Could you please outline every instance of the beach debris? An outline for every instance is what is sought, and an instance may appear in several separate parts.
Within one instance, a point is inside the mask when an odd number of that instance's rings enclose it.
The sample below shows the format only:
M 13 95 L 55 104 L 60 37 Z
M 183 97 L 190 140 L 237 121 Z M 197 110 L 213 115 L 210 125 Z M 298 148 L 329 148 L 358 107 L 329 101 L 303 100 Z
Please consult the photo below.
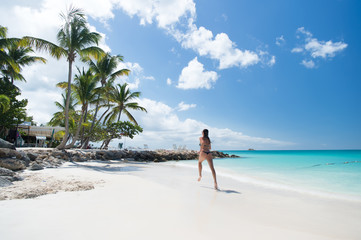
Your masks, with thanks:
M 52 176 L 42 175 L 39 172 L 30 174 L 31 173 L 24 174 L 24 180 L 20 182 L 9 183 L 0 179 L 0 186 L 3 182 L 8 185 L 1 188 L 0 195 L 0 200 L 22 199 L 33 198 L 48 194 L 54 194 L 58 192 L 65 191 L 82 191 L 94 189 L 94 185 L 97 182 L 83 181 L 79 179 L 62 179 L 56 178 Z

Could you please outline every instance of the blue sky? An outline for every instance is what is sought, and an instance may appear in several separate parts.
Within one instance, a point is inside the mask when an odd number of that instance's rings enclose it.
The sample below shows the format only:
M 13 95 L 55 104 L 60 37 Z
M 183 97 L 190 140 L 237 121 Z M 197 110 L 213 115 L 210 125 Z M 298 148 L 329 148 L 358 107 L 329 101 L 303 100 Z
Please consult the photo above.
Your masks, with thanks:
M 33 35 L 55 41 L 55 36 L 60 20 L 57 14 L 71 3 L 85 10 L 92 28 L 105 36 L 101 46 L 115 54 L 124 55 L 124 66 L 133 71 L 129 78 L 118 80 L 129 82 L 133 91 L 142 91 L 140 103 L 147 107 L 148 114 L 134 113 L 145 132 L 131 141 L 127 140 L 127 144 L 140 147 L 147 143 L 152 148 L 171 148 L 172 144 L 183 145 L 195 149 L 200 131 L 206 126 L 209 130 L 215 149 L 361 149 L 361 76 L 360 55 L 361 3 L 357 1 L 240 1 L 173 0 L 165 1 L 142 0 L 128 1 L 120 0 L 91 3 L 84 1 L 25 1 L 20 0 L 3 5 L 0 9 L 2 25 L 9 27 L 9 36 Z M 45 66 L 33 66 L 26 70 L 27 83 L 18 83 L 25 97 L 29 99 L 29 112 L 39 122 L 47 122 L 56 108 L 52 102 L 59 99 L 60 91 L 53 86 L 66 76 L 66 60 L 50 60 Z M 49 99 L 46 105 L 40 96 L 45 88 Z M 9 20 L 15 16 L 19 20 L 15 23 Z M 30 27 L 31 23 L 38 23 L 37 27 Z

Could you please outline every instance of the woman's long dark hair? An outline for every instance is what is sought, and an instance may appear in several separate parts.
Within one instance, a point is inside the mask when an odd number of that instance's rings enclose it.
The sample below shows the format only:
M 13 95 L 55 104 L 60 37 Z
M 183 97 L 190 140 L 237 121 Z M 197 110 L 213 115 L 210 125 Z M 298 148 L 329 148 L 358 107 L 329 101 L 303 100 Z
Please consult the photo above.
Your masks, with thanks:
M 205 137 L 207 139 L 209 143 L 211 143 L 210 139 L 208 135 L 209 133 L 208 129 L 204 129 L 203 132 L 204 139 Z

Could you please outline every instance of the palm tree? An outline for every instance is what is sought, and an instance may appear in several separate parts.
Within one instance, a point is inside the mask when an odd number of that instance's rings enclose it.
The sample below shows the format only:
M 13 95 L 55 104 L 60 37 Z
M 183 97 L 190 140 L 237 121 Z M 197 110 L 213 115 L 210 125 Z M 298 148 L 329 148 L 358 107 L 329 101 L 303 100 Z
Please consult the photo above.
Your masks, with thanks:
M 9 110 L 10 106 L 10 100 L 6 95 L 0 94 L 0 112 L 4 113 L 5 112 L 8 110 Z
M 65 125 L 65 114 L 66 100 L 66 96 L 63 94 L 61 94 L 63 102 L 61 103 L 57 101 L 56 100 L 55 105 L 59 108 L 57 109 L 61 110 L 53 114 L 53 118 L 49 121 L 49 125 L 52 126 L 60 126 L 64 127 Z M 75 107 L 77 104 L 77 103 L 73 95 L 73 93 L 70 98 L 69 111 L 69 115 L 71 116 L 69 119 L 69 127 L 70 129 L 74 128 L 75 124 Z
M 101 92 L 106 93 L 106 87 L 107 83 L 112 84 L 117 77 L 123 76 L 129 74 L 130 70 L 124 69 L 117 70 L 118 64 L 123 61 L 123 57 L 119 55 L 112 56 L 108 53 L 102 57 L 97 61 L 95 62 L 91 59 L 86 59 L 90 67 L 91 71 L 95 74 L 96 78 L 101 84 L 101 88 L 97 95 L 95 111 L 92 123 L 90 130 L 90 134 L 91 134 L 95 125 L 97 114 L 100 107 L 99 105 L 101 101 Z M 90 138 L 88 137 L 84 142 L 82 148 L 87 148 Z
M 29 56 L 28 54 L 34 52 L 32 48 L 28 47 L 23 47 L 18 44 L 18 43 L 13 42 L 7 46 L 7 53 L 8 57 L 10 57 L 13 64 L 5 64 L 3 68 L 1 71 L 4 76 L 8 76 L 10 78 L 12 85 L 14 82 L 14 80 L 20 80 L 25 81 L 25 79 L 21 73 L 20 73 L 22 69 L 23 66 L 31 65 L 32 63 L 41 62 L 46 63 L 46 59 L 36 56 Z
M 128 87 L 127 89 L 128 84 L 124 83 L 123 85 L 119 84 L 115 87 L 113 87 L 111 91 L 109 93 L 109 100 L 112 104 L 112 108 L 110 112 L 105 116 L 104 122 L 108 121 L 110 122 L 114 122 L 116 118 L 119 123 L 122 112 L 124 112 L 130 121 L 131 121 L 137 125 L 139 125 L 138 124 L 132 115 L 128 110 L 128 109 L 144 111 L 147 112 L 145 108 L 140 106 L 139 106 L 137 102 L 129 102 L 134 99 L 139 98 L 141 94 L 140 92 L 131 92 Z
M 127 88 L 128 84 L 124 83 L 123 85 L 119 84 L 115 87 L 111 88 L 108 94 L 109 102 L 110 102 L 111 110 L 105 117 L 104 121 L 109 123 L 114 122 L 116 118 L 119 123 L 122 112 L 124 112 L 130 121 L 134 122 L 138 127 L 138 124 L 135 119 L 132 115 L 128 110 L 132 109 L 133 110 L 138 110 L 146 112 L 148 111 L 143 107 L 139 106 L 137 102 L 130 102 L 133 100 L 140 97 L 141 92 L 132 92 Z M 107 148 L 111 140 L 114 137 L 111 133 L 111 136 L 103 142 L 104 148 Z
M 85 122 L 89 104 L 95 102 L 95 96 L 96 90 L 97 80 L 89 68 L 86 72 L 83 68 L 82 72 L 78 67 L 78 74 L 75 75 L 74 83 L 71 85 L 74 95 L 78 102 L 81 106 L 81 111 L 80 118 L 75 135 L 72 141 L 66 148 L 72 148 L 75 144 L 79 137 L 80 130 L 83 122 Z M 66 83 L 63 82 L 58 84 L 59 87 L 66 87 Z
M 69 132 L 69 107 L 71 91 L 72 71 L 72 66 L 78 54 L 80 57 L 90 56 L 98 58 L 104 54 L 103 50 L 93 45 L 97 45 L 101 37 L 101 35 L 95 32 L 89 30 L 85 16 L 82 10 L 71 7 L 66 14 L 61 13 L 61 16 L 65 22 L 57 34 L 57 39 L 59 43 L 59 46 L 56 45 L 44 40 L 31 37 L 24 37 L 23 40 L 24 43 L 33 45 L 40 50 L 42 49 L 48 51 L 53 56 L 59 58 L 63 56 L 67 57 L 68 65 L 68 74 L 67 95 L 65 113 L 65 125 L 66 137 Z M 56 148 L 60 149 L 64 149 L 67 141 L 67 139 L 63 138 L 62 143 Z
M 17 71 L 21 70 L 19 68 L 19 67 L 8 54 L 6 51 L 6 50 L 10 45 L 18 43 L 21 40 L 17 38 L 7 38 L 7 28 L 0 25 L 0 70 L 4 70 L 4 66 L 9 65 L 12 67 Z

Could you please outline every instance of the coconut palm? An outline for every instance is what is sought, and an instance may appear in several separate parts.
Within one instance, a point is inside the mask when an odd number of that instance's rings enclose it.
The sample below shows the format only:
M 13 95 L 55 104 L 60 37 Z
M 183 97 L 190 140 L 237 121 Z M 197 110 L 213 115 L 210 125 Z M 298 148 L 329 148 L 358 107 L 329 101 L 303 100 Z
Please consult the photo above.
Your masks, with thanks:
M 71 86 L 75 97 L 81 106 L 81 110 L 80 119 L 78 123 L 77 129 L 72 141 L 66 148 L 72 148 L 75 144 L 79 137 L 80 130 L 83 122 L 85 122 L 89 104 L 95 101 L 96 98 L 95 91 L 97 83 L 97 80 L 89 68 L 86 72 L 83 68 L 82 72 L 78 67 L 78 74 L 75 75 L 74 82 Z M 66 83 L 64 82 L 59 84 L 56 86 L 62 87 L 66 87 Z
M 139 92 L 131 92 L 127 86 L 129 85 L 125 82 L 123 85 L 119 84 L 115 87 L 113 87 L 111 91 L 109 93 L 109 101 L 111 102 L 111 106 L 112 106 L 111 110 L 106 116 L 104 120 L 106 122 L 115 122 L 115 120 L 119 123 L 122 112 L 124 112 L 128 119 L 137 125 L 139 125 L 138 124 L 132 115 L 128 110 L 132 109 L 133 110 L 138 110 L 147 112 L 145 108 L 140 106 L 139 106 L 137 102 L 130 102 L 133 100 L 140 97 L 141 93 Z
M 56 100 L 55 105 L 59 108 L 57 109 L 61 110 L 53 114 L 53 118 L 50 120 L 49 125 L 52 126 L 60 126 L 64 127 L 65 125 L 65 114 L 66 100 L 66 96 L 63 94 L 61 94 L 62 98 L 62 103 L 61 103 L 57 101 Z M 69 119 L 69 128 L 72 129 L 75 127 L 75 107 L 77 104 L 77 103 L 73 95 L 73 93 L 70 98 L 69 111 L 69 115 L 71 116 Z
M 4 66 L 9 65 L 15 69 L 17 71 L 21 70 L 19 68 L 19 67 L 8 54 L 6 51 L 7 47 L 8 47 L 12 44 L 14 44 L 18 43 L 20 39 L 16 38 L 7 38 L 7 28 L 0 25 L 0 70 L 4 70 Z
M 10 100 L 6 95 L 0 94 L 0 112 L 4 113 L 5 112 L 8 110 L 9 110 L 10 106 Z
M 112 56 L 108 53 L 102 57 L 96 62 L 91 59 L 86 59 L 90 67 L 91 71 L 95 74 L 96 78 L 101 84 L 101 88 L 97 95 L 95 111 L 92 123 L 90 130 L 90 134 L 91 134 L 95 125 L 97 114 L 100 107 L 101 97 L 101 92 L 106 93 L 107 87 L 106 88 L 107 83 L 112 84 L 116 78 L 129 74 L 130 70 L 124 69 L 117 70 L 119 63 L 123 61 L 123 57 L 119 55 Z M 83 148 L 87 148 L 89 141 L 89 137 L 83 142 Z
M 29 56 L 28 54 L 34 52 L 32 48 L 19 46 L 19 44 L 15 42 L 11 42 L 7 47 L 6 51 L 8 56 L 11 60 L 13 64 L 4 64 L 3 70 L 2 68 L 1 71 L 4 76 L 8 76 L 10 78 L 12 85 L 14 82 L 14 80 L 18 80 L 25 81 L 25 79 L 21 73 L 22 67 L 25 66 L 30 65 L 37 62 L 41 62 L 46 63 L 46 59 L 42 57 L 34 56 Z
M 122 84 L 124 85 L 118 84 L 116 87 L 112 87 L 108 93 L 108 97 L 110 104 L 111 109 L 109 113 L 105 116 L 104 123 L 108 123 L 119 122 L 123 111 L 128 118 L 128 119 L 134 123 L 138 126 L 137 122 L 133 116 L 129 111 L 130 109 L 134 110 L 138 110 L 147 112 L 145 108 L 141 106 L 139 106 L 137 102 L 130 102 L 140 97 L 141 92 L 131 92 L 128 87 L 127 83 Z M 103 143 L 104 148 L 107 148 L 112 138 L 114 138 L 113 132 Z
M 101 37 L 101 35 L 95 32 L 89 30 L 85 16 L 82 10 L 71 7 L 66 14 L 61 13 L 61 16 L 65 22 L 57 34 L 57 39 L 59 43 L 59 46 L 44 40 L 31 37 L 23 37 L 23 43 L 34 45 L 38 49 L 48 51 L 53 56 L 58 58 L 65 56 L 68 62 L 68 72 L 67 95 L 65 114 L 65 126 L 66 136 L 69 132 L 69 107 L 71 91 L 72 73 L 72 66 L 75 60 L 78 55 L 82 57 L 90 56 L 98 58 L 104 54 L 103 50 L 93 45 L 97 45 Z M 61 149 L 65 148 L 67 140 L 65 137 L 60 145 L 56 148 Z

